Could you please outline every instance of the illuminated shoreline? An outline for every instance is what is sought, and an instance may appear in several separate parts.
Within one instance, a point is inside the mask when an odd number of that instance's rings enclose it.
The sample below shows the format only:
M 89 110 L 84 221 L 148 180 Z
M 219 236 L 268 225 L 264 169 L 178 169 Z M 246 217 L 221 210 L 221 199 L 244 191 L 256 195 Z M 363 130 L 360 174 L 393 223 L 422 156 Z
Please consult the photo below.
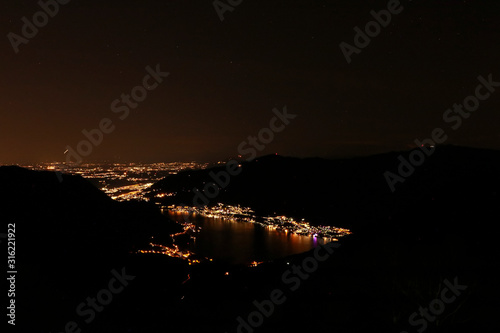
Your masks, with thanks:
M 299 235 L 305 236 L 325 238 L 335 242 L 340 238 L 353 233 L 348 229 L 331 226 L 314 226 L 303 219 L 299 221 L 283 215 L 277 216 L 257 217 L 252 209 L 248 207 L 235 206 L 219 203 L 212 207 L 203 206 L 203 207 L 180 206 L 172 205 L 166 207 L 170 212 L 185 214 L 195 214 L 210 218 L 215 218 L 238 222 L 248 222 L 258 224 L 266 228 L 288 232 Z

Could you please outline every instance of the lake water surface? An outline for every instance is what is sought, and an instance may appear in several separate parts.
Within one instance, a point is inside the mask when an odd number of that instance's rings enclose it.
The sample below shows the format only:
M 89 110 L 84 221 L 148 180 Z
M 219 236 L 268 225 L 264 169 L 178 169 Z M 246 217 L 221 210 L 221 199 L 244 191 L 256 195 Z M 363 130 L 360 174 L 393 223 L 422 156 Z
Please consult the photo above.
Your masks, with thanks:
M 257 224 L 246 222 L 237 222 L 224 219 L 204 217 L 200 215 L 189 214 L 174 212 L 168 212 L 167 215 L 175 221 L 183 222 L 187 216 L 191 222 L 202 228 L 200 232 L 196 234 L 196 239 L 190 239 L 189 250 L 199 255 L 230 263 L 243 264 L 247 264 L 253 261 L 267 261 L 283 257 L 289 255 L 304 252 L 324 243 L 323 239 L 310 236 L 297 235 L 292 233 L 270 229 Z

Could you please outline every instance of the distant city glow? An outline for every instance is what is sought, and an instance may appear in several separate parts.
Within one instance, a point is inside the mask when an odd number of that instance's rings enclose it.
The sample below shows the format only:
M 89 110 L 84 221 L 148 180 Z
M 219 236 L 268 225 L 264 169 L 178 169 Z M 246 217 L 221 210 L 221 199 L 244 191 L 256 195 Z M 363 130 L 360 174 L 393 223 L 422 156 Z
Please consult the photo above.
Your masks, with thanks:
M 97 186 L 114 200 L 121 201 L 139 200 L 148 201 L 150 200 L 144 196 L 144 191 L 158 181 L 169 175 L 176 174 L 182 170 L 204 169 L 208 167 L 209 163 L 183 162 L 161 163 L 152 163 L 148 164 L 138 163 L 89 163 L 63 168 L 64 164 L 56 162 L 51 163 L 43 163 L 32 165 L 19 165 L 28 169 L 39 170 L 56 171 L 62 169 L 64 173 L 80 175 L 85 178 L 93 180 L 98 182 Z M 177 193 L 165 193 L 158 197 L 172 196 Z

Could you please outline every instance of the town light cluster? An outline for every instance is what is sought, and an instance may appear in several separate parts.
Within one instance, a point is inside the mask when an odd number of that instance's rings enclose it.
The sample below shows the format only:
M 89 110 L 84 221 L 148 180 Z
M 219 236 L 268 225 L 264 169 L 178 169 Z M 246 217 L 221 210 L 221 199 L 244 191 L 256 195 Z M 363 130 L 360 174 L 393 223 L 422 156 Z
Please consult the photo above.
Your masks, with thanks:
M 264 227 L 280 231 L 288 232 L 299 235 L 323 238 L 333 241 L 337 241 L 341 237 L 351 234 L 351 230 L 332 226 L 318 226 L 312 225 L 303 219 L 299 221 L 293 218 L 282 215 L 278 215 L 262 217 L 256 216 L 254 211 L 249 207 L 243 207 L 219 203 L 213 206 L 191 207 L 193 206 L 180 206 L 172 205 L 167 207 L 170 211 L 188 214 L 196 214 L 210 218 L 219 218 L 233 221 L 248 222 L 258 224 Z

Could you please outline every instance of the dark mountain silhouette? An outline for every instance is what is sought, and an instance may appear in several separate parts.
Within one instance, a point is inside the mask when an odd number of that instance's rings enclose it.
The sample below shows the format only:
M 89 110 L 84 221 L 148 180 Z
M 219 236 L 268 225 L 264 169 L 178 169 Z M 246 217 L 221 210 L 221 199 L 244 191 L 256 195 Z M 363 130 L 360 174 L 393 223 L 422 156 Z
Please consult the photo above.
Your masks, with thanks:
M 425 332 L 488 331 L 498 329 L 493 312 L 500 310 L 496 300 L 500 295 L 494 272 L 500 264 L 500 252 L 496 225 L 499 220 L 500 152 L 462 147 L 441 146 L 403 183 L 396 184 L 396 192 L 391 192 L 383 174 L 388 170 L 397 174 L 399 154 L 407 159 L 411 151 L 344 160 L 301 159 L 267 156 L 242 164 L 242 173 L 231 178 L 230 184 L 212 201 L 253 206 L 262 213 L 275 212 L 309 218 L 318 223 L 325 223 L 352 228 L 354 234 L 341 242 L 343 246 L 332 260 L 323 265 L 322 273 L 312 278 L 303 293 L 295 294 L 296 300 L 280 316 L 279 320 L 275 318 L 261 331 L 286 330 L 308 330 L 307 322 L 294 319 L 303 318 L 322 323 L 321 328 L 344 332 L 357 332 L 365 330 L 386 331 L 416 331 L 417 327 L 410 326 L 409 317 L 436 298 L 443 289 L 445 279 L 451 280 L 455 277 L 468 287 L 466 296 L 448 307 L 446 314 L 427 328 Z M 167 177 L 155 185 L 151 197 L 160 192 L 178 192 L 177 197 L 167 198 L 166 203 L 191 203 L 193 188 L 203 189 L 204 183 L 211 181 L 210 172 L 217 173 L 224 169 L 220 167 L 210 170 L 188 171 Z M 266 275 L 278 276 L 279 268 L 266 266 Z M 256 291 L 255 299 L 266 296 Z
M 429 322 L 425 332 L 498 332 L 497 314 L 500 294 L 496 274 L 500 261 L 496 229 L 498 220 L 499 152 L 448 146 L 439 148 L 392 194 L 382 174 L 387 170 L 397 172 L 399 152 L 346 160 L 299 159 L 270 156 L 243 164 L 243 173 L 231 178 L 230 184 L 214 201 L 251 205 L 263 212 L 276 212 L 310 218 L 315 222 L 351 227 L 355 234 L 341 240 L 341 247 L 304 280 L 297 291 L 286 293 L 287 301 L 276 309 L 255 332 L 307 332 L 314 330 L 341 332 L 379 331 L 384 332 L 418 331 L 409 322 L 409 317 L 441 295 L 445 279 L 451 281 L 455 278 L 468 288 L 433 321 Z M 29 320 L 19 317 L 27 331 L 60 332 L 67 321 L 76 320 L 84 332 L 237 332 L 237 316 L 245 317 L 256 308 L 252 302 L 269 299 L 270 292 L 277 288 L 285 290 L 282 278 L 283 272 L 314 255 L 312 251 L 252 268 L 224 265 L 216 262 L 192 266 L 173 258 L 157 255 L 136 255 L 128 252 L 147 242 L 150 235 L 167 235 L 177 228 L 161 216 L 155 206 L 147 203 L 116 203 L 79 176 L 66 176 L 61 184 L 54 173 L 29 171 L 15 167 L 0 167 L 2 213 L 6 223 L 16 222 L 19 270 L 19 313 L 29 314 Z M 75 313 L 75 307 L 107 285 L 111 269 L 122 267 L 137 277 L 92 323 L 86 324 Z M 168 202 L 192 203 L 192 187 L 203 188 L 203 182 L 211 181 L 210 171 L 220 172 L 221 168 L 183 172 L 156 183 L 152 197 L 161 191 L 179 193 Z
M 361 232 L 379 228 L 380 224 L 389 227 L 396 216 L 407 214 L 408 226 L 418 222 L 424 228 L 435 225 L 433 220 L 439 220 L 439 226 L 464 215 L 462 210 L 471 205 L 487 209 L 500 201 L 498 189 L 500 182 L 500 152 L 487 150 L 450 146 L 440 146 L 421 166 L 415 167 L 414 173 L 403 182 L 395 185 L 396 191 L 392 193 L 384 176 L 386 170 L 398 174 L 399 154 L 407 159 L 411 151 L 384 154 L 368 157 L 340 160 L 306 159 L 291 158 L 272 155 L 242 163 L 242 173 L 231 177 L 228 187 L 220 187 L 220 194 L 210 200 L 210 204 L 218 202 L 251 206 L 262 214 L 277 212 L 309 219 L 316 223 L 345 226 Z M 163 192 L 176 192 L 177 196 L 158 199 L 167 204 L 173 203 L 193 205 L 194 187 L 202 191 L 206 184 L 214 181 L 210 175 L 223 171 L 226 167 L 217 167 L 211 169 L 181 172 L 167 177 L 154 185 L 150 197 Z M 450 218 L 443 219 L 441 213 Z
M 301 159 L 270 155 L 248 162 L 242 162 L 242 173 L 231 177 L 229 185 L 220 189 L 220 194 L 209 201 L 252 206 L 263 213 L 275 212 L 313 218 L 319 222 L 346 225 L 355 229 L 359 226 L 365 228 L 364 223 L 368 220 L 381 219 L 386 220 L 397 214 L 410 210 L 427 212 L 439 207 L 445 208 L 446 214 L 457 216 L 456 210 L 448 209 L 454 206 L 463 208 L 476 204 L 483 206 L 492 206 L 499 198 L 498 186 L 500 179 L 499 169 L 500 163 L 500 152 L 489 150 L 450 146 L 438 146 L 432 156 L 428 157 L 422 165 L 415 168 L 415 172 L 402 183 L 396 184 L 394 194 L 390 189 L 384 177 L 386 171 L 397 173 L 400 155 L 407 159 L 411 151 L 390 153 L 366 157 L 341 160 Z M 169 176 L 155 184 L 151 196 L 163 192 L 176 192 L 177 196 L 160 199 L 167 203 L 184 203 L 191 206 L 194 197 L 193 188 L 202 190 L 206 183 L 214 182 L 210 174 L 222 172 L 226 167 L 218 167 L 210 169 L 180 172 L 179 174 Z M 465 201 L 469 203 L 464 207 L 459 204 Z
M 153 204 L 133 202 L 127 203 L 115 202 L 80 176 L 63 175 L 63 182 L 59 181 L 54 172 L 32 171 L 14 166 L 1 166 L 0 171 L 0 189 L 2 230 L 7 230 L 7 224 L 16 223 L 16 259 L 18 270 L 18 288 L 17 297 L 19 305 L 18 313 L 21 319 L 21 313 L 30 314 L 30 323 L 39 328 L 50 327 L 60 316 L 69 319 L 75 316 L 75 306 L 89 296 L 93 288 L 107 281 L 94 278 L 97 276 L 109 276 L 111 269 L 120 270 L 129 253 L 148 244 L 152 234 L 166 235 L 183 230 L 178 225 L 164 217 Z M 58 308 L 60 312 L 54 312 L 51 307 Z

